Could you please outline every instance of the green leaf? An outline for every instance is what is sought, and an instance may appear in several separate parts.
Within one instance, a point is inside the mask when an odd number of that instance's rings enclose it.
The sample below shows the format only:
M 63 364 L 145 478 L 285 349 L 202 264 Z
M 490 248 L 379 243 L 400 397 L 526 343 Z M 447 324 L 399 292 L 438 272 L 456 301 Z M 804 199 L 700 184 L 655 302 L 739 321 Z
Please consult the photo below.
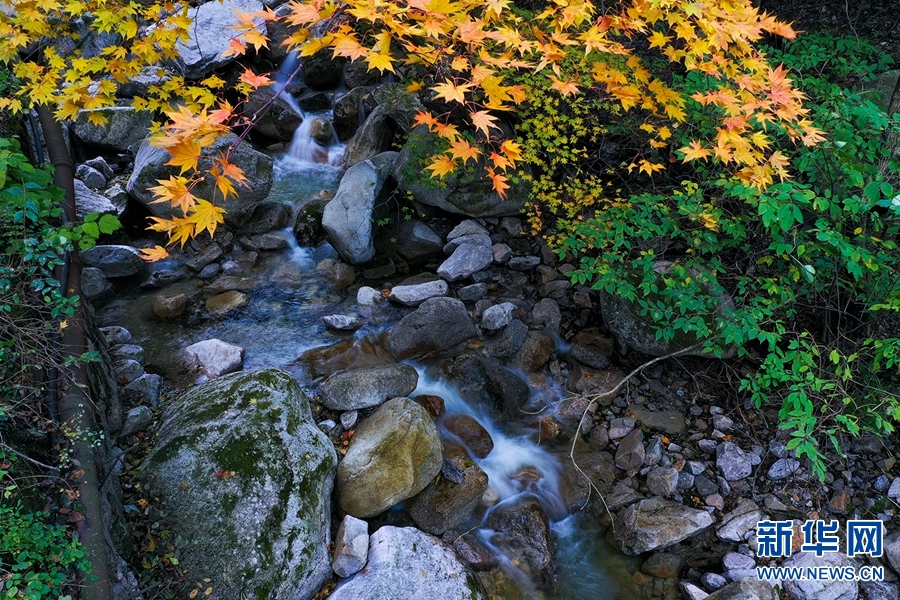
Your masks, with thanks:
M 107 214 L 101 217 L 99 221 L 99 230 L 104 234 L 110 234 L 119 229 L 121 226 L 119 219 L 115 215 Z

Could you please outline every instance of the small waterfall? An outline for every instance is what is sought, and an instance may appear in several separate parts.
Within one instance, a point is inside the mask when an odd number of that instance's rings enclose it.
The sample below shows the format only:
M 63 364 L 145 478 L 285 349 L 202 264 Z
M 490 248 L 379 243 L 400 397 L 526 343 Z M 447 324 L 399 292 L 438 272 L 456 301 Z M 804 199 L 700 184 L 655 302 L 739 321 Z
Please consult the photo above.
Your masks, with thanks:
M 332 124 L 326 116 L 320 115 L 306 115 L 302 123 L 295 132 L 287 155 L 300 162 L 336 166 L 340 165 L 345 146 L 335 142 L 336 138 Z M 325 141 L 324 131 L 328 132 L 328 140 Z

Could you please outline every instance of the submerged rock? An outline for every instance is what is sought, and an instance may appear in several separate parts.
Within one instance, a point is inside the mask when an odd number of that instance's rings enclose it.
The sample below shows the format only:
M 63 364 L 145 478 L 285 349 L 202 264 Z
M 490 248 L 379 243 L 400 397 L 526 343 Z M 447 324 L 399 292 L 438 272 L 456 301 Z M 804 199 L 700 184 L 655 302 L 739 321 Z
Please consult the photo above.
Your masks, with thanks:
M 422 406 L 407 398 L 395 398 L 384 403 L 369 417 L 358 424 L 353 440 L 338 469 L 337 480 L 339 504 L 345 512 L 360 518 L 376 516 L 397 503 L 418 494 L 438 475 L 442 462 L 442 449 L 438 431 L 428 413 Z
M 479 600 L 483 597 L 474 579 L 459 560 L 453 550 L 438 539 L 411 527 L 384 526 L 370 536 L 367 568 L 341 583 L 330 596 L 328 600 L 391 600 L 419 598 L 431 600 Z
M 391 328 L 388 338 L 388 349 L 399 359 L 411 358 L 431 352 L 444 350 L 475 336 L 474 324 L 464 305 L 460 300 L 446 297 L 430 298 L 422 303 L 417 310 L 406 316 Z
M 167 524 L 176 534 L 192 541 L 181 548 L 179 568 L 193 581 L 210 580 L 211 600 L 231 600 L 242 597 L 278 600 L 299 600 L 312 597 L 331 573 L 329 557 L 330 501 L 336 457 L 331 441 L 315 427 L 308 400 L 291 374 L 274 368 L 230 375 L 194 388 L 170 404 L 164 414 L 157 442 L 142 469 L 151 478 L 150 489 L 169 506 L 178 508 L 167 513 Z
M 480 502 L 488 486 L 488 476 L 479 466 L 468 459 L 464 452 L 460 450 L 458 454 L 447 459 L 462 474 L 458 482 L 451 481 L 450 478 L 444 477 L 431 482 L 425 489 L 410 501 L 408 509 L 413 521 L 423 530 L 434 535 L 441 535 L 446 531 L 464 522 Z

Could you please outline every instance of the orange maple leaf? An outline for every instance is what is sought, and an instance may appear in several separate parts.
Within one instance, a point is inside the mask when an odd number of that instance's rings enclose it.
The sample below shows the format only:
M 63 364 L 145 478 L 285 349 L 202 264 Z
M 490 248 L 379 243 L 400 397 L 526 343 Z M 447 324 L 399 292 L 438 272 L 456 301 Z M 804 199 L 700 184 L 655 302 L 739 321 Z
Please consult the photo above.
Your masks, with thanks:
M 436 176 L 442 178 L 455 169 L 456 165 L 454 159 L 446 155 L 440 155 L 429 165 L 425 168 L 433 172 L 432 177 Z
M 264 86 L 271 85 L 272 81 L 265 75 L 258 75 L 246 68 L 240 77 L 240 81 L 249 85 L 255 89 Z
M 477 130 L 483 131 L 486 136 L 490 136 L 489 128 L 492 127 L 499 129 L 499 127 L 493 123 L 497 121 L 497 118 L 492 115 L 487 111 L 477 111 L 469 113 L 473 124 Z
M 464 164 L 470 160 L 477 160 L 477 158 L 480 154 L 480 150 L 476 147 L 472 146 L 466 139 L 461 139 L 451 142 L 451 153 L 454 158 L 462 159 Z
M 493 188 L 501 198 L 506 198 L 506 191 L 510 187 L 508 178 L 501 173 L 497 173 L 491 167 L 486 167 L 486 171 L 489 177 L 492 181 Z
M 169 255 L 166 249 L 161 246 L 157 245 L 153 248 L 141 248 L 140 251 L 142 259 L 148 262 L 155 262 L 167 258 Z

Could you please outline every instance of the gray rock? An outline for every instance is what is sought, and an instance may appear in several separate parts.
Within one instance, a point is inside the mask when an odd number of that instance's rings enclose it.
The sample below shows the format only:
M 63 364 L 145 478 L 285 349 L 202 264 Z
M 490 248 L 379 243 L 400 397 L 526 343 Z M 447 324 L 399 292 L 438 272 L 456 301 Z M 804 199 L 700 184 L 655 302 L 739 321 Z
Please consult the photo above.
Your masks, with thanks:
M 490 249 L 492 247 L 492 243 L 490 237 L 484 234 L 473 234 L 457 237 L 447 242 L 442 248 L 443 253 L 450 256 L 459 246 L 467 244 L 478 246 Z
M 530 392 L 528 385 L 523 379 L 506 369 L 495 359 L 476 354 L 469 354 L 447 361 L 442 370 L 444 379 L 458 389 L 459 393 L 471 404 L 483 407 L 496 419 L 508 419 L 521 414 L 519 407 L 529 398 Z
M 733 428 L 734 422 L 732 419 L 724 415 L 715 415 L 712 417 L 713 427 L 722 432 L 728 432 Z
M 273 158 L 255 150 L 248 142 L 239 141 L 237 135 L 230 133 L 215 141 L 212 145 L 205 149 L 199 163 L 199 172 L 208 172 L 212 166 L 212 157 L 217 157 L 230 149 L 230 162 L 241 168 L 248 179 L 248 186 L 237 186 L 237 194 L 223 201 L 217 196 L 217 205 L 226 211 L 224 218 L 226 225 L 236 227 L 244 225 L 257 207 L 268 195 L 273 181 Z M 127 191 L 147 208 L 155 217 L 168 218 L 181 215 L 180 209 L 175 209 L 168 203 L 153 203 L 155 198 L 150 188 L 158 185 L 157 180 L 180 174 L 180 168 L 165 164 L 173 157 L 166 149 L 152 147 L 145 140 L 135 156 L 134 169 L 126 185 Z M 194 188 L 193 193 L 200 198 L 214 197 L 214 178 L 210 175 Z M 201 6 L 227 6 L 229 1 L 222 5 L 215 1 Z
M 745 498 L 740 500 L 738 504 L 733 510 L 726 514 L 716 528 L 716 533 L 721 540 L 733 542 L 744 542 L 755 529 L 757 525 L 758 521 L 762 520 L 762 514 L 757 505 L 750 500 Z
M 633 431 L 635 427 L 635 420 L 630 417 L 617 417 L 609 421 L 609 438 L 614 440 L 619 439 L 624 437 Z
M 130 246 L 118 245 L 100 245 L 81 252 L 81 257 L 88 266 L 99 268 L 108 278 L 125 277 L 144 272 L 146 268 L 146 263 L 140 256 L 139 251 Z
M 91 300 L 102 297 L 112 292 L 113 288 L 112 284 L 108 281 L 103 271 L 94 267 L 85 267 L 82 272 L 81 283 L 81 289 L 82 293 L 87 299 Z
M 549 298 L 544 298 L 536 303 L 531 314 L 531 320 L 534 325 L 541 326 L 548 331 L 555 334 L 560 334 L 561 313 L 557 302 Z
M 438 432 L 429 414 L 422 406 L 407 398 L 395 398 L 384 403 L 370 416 L 358 424 L 352 442 L 338 468 L 337 481 L 339 504 L 345 512 L 361 518 L 376 516 L 392 506 L 421 492 L 440 472 L 442 461 L 442 447 Z
M 159 406 L 161 394 L 162 394 L 163 380 L 162 376 L 155 374 L 144 374 L 128 384 L 125 388 L 126 391 L 135 394 L 140 402 L 145 402 L 155 407 Z
M 291 215 L 291 206 L 282 202 L 264 201 L 256 207 L 250 219 L 242 228 L 242 234 L 258 235 L 283 229 L 288 226 Z
M 140 431 L 149 425 L 153 419 L 152 411 L 147 406 L 139 406 L 129 410 L 127 414 L 119 434 L 122 437 L 128 436 Z
M 650 493 L 656 496 L 665 497 L 669 497 L 674 496 L 677 491 L 679 476 L 679 472 L 675 469 L 671 467 L 654 467 L 647 475 L 646 481 Z
M 376 201 L 382 191 L 382 187 L 396 157 L 395 152 L 384 152 L 365 161 L 355 164 L 346 171 L 342 178 L 335 196 L 326 206 L 323 214 L 322 225 L 326 232 L 331 243 L 342 257 L 351 264 L 360 264 L 371 260 L 375 254 L 372 222 Z
M 132 335 L 126 328 L 119 326 L 109 326 L 100 328 L 100 331 L 104 336 L 109 345 L 128 344 L 132 339 Z
M 184 353 L 187 364 L 192 368 L 201 368 L 206 376 L 211 379 L 242 369 L 245 349 L 216 339 L 211 339 L 195 343 L 185 348 Z
M 517 319 L 513 319 L 510 323 L 491 339 L 486 342 L 485 347 L 489 354 L 497 358 L 508 358 L 514 355 L 521 348 L 528 334 L 528 327 L 521 321 Z
M 209 244 L 198 254 L 187 260 L 185 263 L 192 271 L 200 271 L 205 267 L 214 261 L 219 259 L 223 254 L 222 250 L 219 244 L 213 242 Z
M 127 385 L 134 381 L 144 374 L 144 370 L 142 366 L 138 361 L 131 359 L 122 359 L 114 362 L 112 366 L 116 377 L 117 382 L 121 385 Z
M 245 13 L 255 13 L 263 10 L 263 4 L 255 0 L 223 0 L 222 2 L 204 3 L 187 11 L 193 25 L 188 29 L 192 37 L 185 43 L 179 41 L 176 46 L 178 57 L 174 62 L 187 79 L 200 79 L 213 71 L 235 60 L 235 56 L 226 56 L 229 46 L 231 35 L 226 35 L 231 27 L 238 24 L 237 11 Z M 258 32 L 265 34 L 265 22 L 259 18 L 253 18 L 253 25 Z
M 883 540 L 883 554 L 891 568 L 896 572 L 900 572 L 900 529 L 897 529 L 886 535 Z
M 485 524 L 489 528 L 497 532 L 491 539 L 492 544 L 505 549 L 510 560 L 520 569 L 531 576 L 531 582 L 550 582 L 554 571 L 553 559 L 553 547 L 548 518 L 538 502 L 532 498 L 512 505 L 505 504 L 497 507 L 490 513 Z
M 127 152 L 130 146 L 141 141 L 147 136 L 152 120 L 152 113 L 144 111 L 140 112 L 129 106 L 117 106 L 104 108 L 85 110 L 80 110 L 74 123 L 70 124 L 70 131 L 82 143 L 102 149 L 120 152 Z M 96 114 L 101 114 L 105 119 L 105 123 L 99 125 L 90 122 L 89 117 Z
M 574 344 L 571 348 L 569 352 L 570 357 L 588 366 L 598 369 L 605 369 L 609 367 L 610 361 L 606 351 L 594 345 L 580 344 Z
M 392 121 L 387 111 L 377 105 L 368 115 L 362 125 L 356 131 L 347 143 L 342 159 L 343 166 L 350 167 L 372 158 L 390 149 L 396 132 L 396 126 Z
M 86 160 L 83 164 L 92 168 L 98 171 L 108 180 L 114 176 L 114 172 L 112 168 L 103 157 L 98 156 L 92 159 Z
M 342 413 L 340 419 L 341 425 L 346 432 L 354 428 L 358 421 L 358 410 L 350 410 Z
M 435 351 L 445 350 L 476 335 L 474 325 L 463 303 L 457 299 L 442 297 L 426 300 L 413 312 L 402 319 L 392 327 L 388 336 L 388 349 L 399 359 L 411 358 Z
M 724 588 L 729 582 L 725 577 L 717 573 L 704 573 L 700 579 L 701 582 L 707 590 L 714 591 Z
M 330 502 L 336 458 L 332 443 L 315 427 L 308 400 L 291 374 L 275 368 L 230 375 L 191 389 L 167 407 L 155 446 L 141 468 L 152 479 L 149 488 L 169 506 L 179 507 L 167 516 L 167 526 L 190 543 L 181 548 L 179 567 L 192 582 L 208 578 L 213 600 L 232 600 L 248 593 L 252 597 L 281 598 L 311 598 L 331 574 L 328 550 L 331 512 Z
M 320 401 L 329 409 L 339 411 L 360 409 L 378 405 L 391 398 L 407 396 L 416 388 L 418 381 L 418 373 L 412 366 L 401 364 L 395 364 L 357 369 L 334 374 L 325 381 L 320 392 Z
M 651 429 L 673 435 L 677 434 L 685 428 L 685 419 L 683 411 L 679 410 L 652 411 L 642 406 L 638 405 L 630 404 L 627 410 L 633 416 L 636 421 L 641 423 Z
M 737 481 L 750 475 L 752 471 L 752 465 L 750 459 L 742 449 L 732 442 L 724 442 L 719 444 L 716 450 L 717 457 L 716 462 L 717 467 L 727 481 Z
M 221 268 L 223 273 L 228 276 L 235 276 L 243 274 L 243 269 L 240 264 L 232 260 L 228 260 L 221 263 Z
M 81 164 L 76 170 L 76 178 L 84 183 L 88 188 L 95 189 L 104 188 L 107 184 L 107 179 L 101 172 L 94 168 L 84 164 Z
M 898 584 L 884 581 L 877 582 L 859 582 L 860 596 L 861 600 L 898 600 Z
M 620 468 L 627 471 L 643 466 L 645 457 L 645 450 L 643 444 L 643 432 L 639 429 L 635 429 L 620 441 L 615 457 L 615 464 Z
M 447 237 L 448 242 L 459 238 L 474 235 L 490 236 L 488 230 L 476 221 L 471 219 L 467 219 L 462 221 L 451 230 Z
M 754 569 L 756 565 L 756 561 L 752 557 L 735 552 L 729 552 L 723 557 L 722 562 L 723 566 L 728 570 L 740 569 L 743 570 Z
M 464 302 L 474 302 L 486 297 L 488 289 L 487 284 L 482 282 L 483 283 L 477 283 L 462 287 L 457 292 L 457 297 Z
M 206 281 L 213 279 L 218 276 L 221 270 L 221 266 L 217 263 L 212 263 L 206 266 L 196 275 L 200 279 Z
M 481 600 L 483 597 L 476 582 L 456 556 L 453 550 L 438 539 L 411 527 L 400 528 L 392 526 L 383 526 L 370 536 L 367 568 L 341 583 L 327 600 L 397 600 L 403 598 L 427 598 L 431 600 Z
M 399 285 L 392 288 L 388 299 L 403 305 L 413 307 L 417 307 L 426 300 L 436 297 L 446 296 L 449 290 L 447 283 L 441 279 L 429 282 L 411 285 Z
M 896 92 L 900 75 L 900 69 L 893 69 L 879 74 L 874 81 L 865 83 L 861 87 L 863 92 L 867 94 L 869 98 L 889 114 L 900 112 L 900 95 Z
M 365 115 L 364 102 L 369 90 L 364 87 L 352 86 L 347 82 L 345 72 L 345 84 L 351 88 L 349 92 L 335 99 L 333 109 L 333 124 L 339 141 L 345 142 L 351 138 L 358 129 L 361 123 L 360 117 Z
M 679 583 L 683 595 L 686 600 L 705 600 L 709 595 L 708 593 L 690 582 L 683 581 Z
M 775 481 L 785 479 L 794 473 L 800 467 L 800 463 L 797 459 L 784 458 L 776 460 L 769 469 L 767 475 L 770 480 Z
M 492 249 L 493 260 L 494 264 L 503 265 L 510 261 L 514 254 L 512 250 L 507 244 L 497 243 L 492 246 L 491 251 Z
M 784 588 L 792 600 L 856 600 L 859 593 L 857 581 L 816 579 L 786 579 L 784 583 Z M 856 562 L 839 552 L 827 552 L 820 557 L 808 552 L 793 553 L 781 566 L 802 568 L 813 567 L 857 567 Z
M 130 359 L 135 360 L 143 365 L 144 363 L 144 351 L 142 347 L 132 344 L 120 344 L 112 347 L 109 350 L 111 356 L 116 359 Z
M 764 581 L 747 578 L 732 583 L 706 597 L 706 600 L 778 600 L 778 596 L 773 587 Z
M 544 331 L 528 331 L 525 339 L 521 346 L 514 356 L 509 360 L 509 364 L 517 368 L 526 373 L 538 372 L 548 361 L 555 348 L 555 340 L 550 334 Z
M 347 331 L 354 331 L 360 328 L 365 324 L 363 320 L 357 317 L 345 315 L 330 315 L 322 317 L 322 319 L 328 329 Z
M 332 568 L 339 577 L 346 578 L 360 571 L 366 564 L 369 544 L 368 523 L 351 515 L 346 515 L 341 522 L 335 536 Z
M 415 219 L 402 221 L 399 226 L 397 238 L 397 250 L 399 254 L 408 260 L 415 261 L 426 259 L 440 254 L 443 247 L 443 240 L 427 224 Z
M 887 497 L 894 499 L 900 499 L 900 477 L 895 477 L 891 483 L 887 493 Z
M 250 119 L 255 119 L 254 131 L 271 138 L 284 141 L 289 141 L 303 120 L 302 115 L 297 112 L 293 105 L 284 98 L 284 94 L 274 97 L 278 90 L 273 86 L 264 86 L 254 90 L 249 94 L 243 107 L 243 114 Z
M 705 511 L 691 509 L 683 505 L 655 497 L 630 506 L 620 513 L 615 528 L 617 539 L 623 552 L 634 555 L 653 550 L 669 547 L 692 536 L 714 523 L 713 517 Z
M 508 265 L 509 268 L 516 271 L 523 271 L 532 270 L 540 264 L 540 258 L 536 256 L 524 256 L 522 257 L 514 257 L 509 260 Z
M 455 281 L 469 277 L 473 274 L 486 268 L 492 263 L 493 257 L 490 248 L 469 244 L 463 244 L 456 248 L 451 256 L 441 264 L 437 271 L 437 275 L 450 282 Z
M 511 322 L 514 314 L 517 310 L 517 306 L 509 302 L 504 302 L 490 307 L 483 312 L 480 325 L 482 329 L 493 331 L 503 328 Z
M 105 196 L 91 190 L 84 182 L 79 179 L 75 179 L 76 216 L 82 218 L 88 214 L 96 211 L 102 215 L 109 214 L 120 216 L 123 211 L 123 207 L 118 206 Z
M 356 300 L 358 305 L 362 307 L 372 307 L 378 305 L 383 301 L 383 297 L 380 291 L 367 286 L 362 286 L 357 292 Z

